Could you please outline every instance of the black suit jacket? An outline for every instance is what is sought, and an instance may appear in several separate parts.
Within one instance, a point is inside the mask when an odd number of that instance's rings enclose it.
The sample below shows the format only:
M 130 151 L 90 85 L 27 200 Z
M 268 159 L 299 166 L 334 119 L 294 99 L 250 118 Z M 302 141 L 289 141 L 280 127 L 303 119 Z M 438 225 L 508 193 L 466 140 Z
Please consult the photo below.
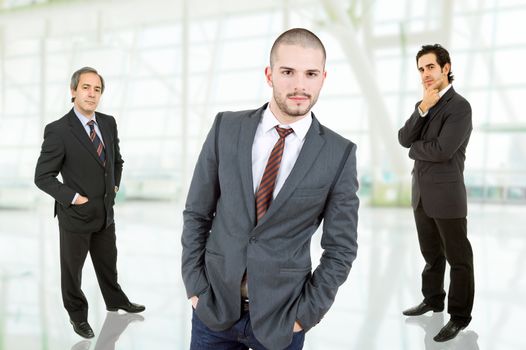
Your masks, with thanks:
M 421 102 L 416 103 L 414 112 L 399 131 L 398 137 L 401 145 L 410 149 L 409 157 L 414 160 L 412 191 L 412 205 L 415 210 L 421 201 L 424 210 L 429 217 L 438 218 L 459 218 L 467 216 L 467 200 L 463 174 L 466 148 L 468 144 L 472 128 L 471 107 L 468 101 L 460 95 L 451 87 L 429 111 L 428 115 L 422 119 L 417 108 Z
M 105 167 L 101 162 L 87 133 L 72 109 L 68 114 L 46 126 L 41 152 L 35 171 L 35 184 L 42 190 L 52 196 L 55 200 L 55 214 L 58 218 L 60 226 L 68 232 L 87 233 L 96 232 L 110 225 L 114 222 L 113 208 L 115 195 L 115 186 L 119 186 L 121 178 L 123 161 L 119 149 L 119 141 L 115 119 L 111 116 L 96 112 L 96 119 L 101 132 L 106 154 L 106 162 Z M 90 201 L 81 205 L 72 205 L 71 203 L 76 193 L 86 196 Z M 62 177 L 62 182 L 57 179 L 59 172 Z

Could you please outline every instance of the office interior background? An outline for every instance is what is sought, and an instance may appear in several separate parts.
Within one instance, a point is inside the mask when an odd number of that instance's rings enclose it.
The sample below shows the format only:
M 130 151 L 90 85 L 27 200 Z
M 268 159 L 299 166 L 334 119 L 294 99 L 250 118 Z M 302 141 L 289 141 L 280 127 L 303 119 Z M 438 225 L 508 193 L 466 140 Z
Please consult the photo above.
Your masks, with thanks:
M 524 235 L 526 200 L 526 119 L 523 106 L 526 94 L 526 37 L 523 30 L 526 17 L 526 1 L 512 0 L 373 1 L 353 0 L 214 1 L 210 0 L 0 0 L 0 350 L 67 349 L 188 349 L 191 313 L 180 275 L 182 209 L 193 168 L 202 143 L 217 111 L 257 108 L 267 101 L 271 93 L 263 74 L 274 38 L 290 27 L 306 27 L 319 35 L 327 50 L 327 79 L 314 111 L 320 122 L 357 143 L 360 190 L 359 254 L 347 282 L 340 288 L 335 304 L 319 325 L 306 334 L 305 350 L 440 349 L 525 349 L 523 331 L 526 289 L 526 239 Z M 83 66 L 94 66 L 104 77 L 107 85 L 98 110 L 116 117 L 125 165 L 116 207 L 120 283 L 131 299 L 148 306 L 142 317 L 106 313 L 89 258 L 84 268 L 83 287 L 90 303 L 89 320 L 98 337 L 86 342 L 73 333 L 61 301 L 57 222 L 53 217 L 53 200 L 33 185 L 34 169 L 43 138 L 44 125 L 64 115 L 71 108 L 69 82 L 72 72 Z M 465 178 L 469 199 L 468 232 L 475 253 L 476 293 L 472 324 L 454 340 L 440 345 L 431 339 L 448 319 L 446 312 L 406 320 L 400 311 L 420 301 L 420 273 L 424 263 L 420 254 L 409 200 L 412 162 L 397 141 L 397 132 L 423 94 L 414 57 L 422 44 L 442 43 L 451 53 L 455 89 L 472 103 L 474 127 L 467 152 Z M 319 232 L 312 241 L 313 267 L 320 255 Z

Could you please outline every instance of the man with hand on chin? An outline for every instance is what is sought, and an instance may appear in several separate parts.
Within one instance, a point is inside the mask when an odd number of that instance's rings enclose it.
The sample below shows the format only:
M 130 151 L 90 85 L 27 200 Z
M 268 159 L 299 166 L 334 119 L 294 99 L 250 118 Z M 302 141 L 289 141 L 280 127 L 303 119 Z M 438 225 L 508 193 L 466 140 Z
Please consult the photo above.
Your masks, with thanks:
M 182 272 L 187 294 L 193 308 L 191 350 L 223 349 L 288 350 L 302 349 L 306 332 L 320 321 L 333 303 L 339 286 L 346 280 L 357 252 L 357 214 L 358 208 L 355 145 L 321 124 L 310 110 L 316 102 L 325 78 L 325 49 L 319 38 L 307 29 L 297 28 L 286 31 L 276 39 L 270 53 L 270 65 L 265 70 L 266 81 L 273 91 L 270 102 L 257 109 L 244 111 L 219 113 L 204 144 L 195 169 L 184 212 Z M 310 252 L 311 238 L 323 220 L 321 244 L 324 251 L 317 267 L 312 270 Z
M 444 289 L 444 277 L 446 261 L 450 264 L 450 283 L 448 295 L 448 312 L 451 316 L 450 320 L 433 339 L 439 343 L 452 339 L 470 323 L 474 296 L 473 252 L 467 236 L 467 200 L 463 174 L 466 150 L 472 129 L 471 108 L 469 102 L 456 92 L 452 86 L 451 60 L 448 51 L 439 44 L 422 46 L 416 57 L 417 66 L 423 86 L 423 99 L 416 104 L 414 112 L 399 131 L 399 141 L 402 146 L 409 148 L 409 157 L 414 160 L 412 191 L 412 204 L 421 252 L 426 262 L 422 275 L 422 291 L 424 299 L 420 304 L 402 312 L 407 316 L 418 316 L 430 311 L 439 312 L 443 310 L 446 293 Z
M 131 313 L 136 313 L 146 310 L 144 306 L 130 302 L 117 281 L 117 252 L 113 206 L 115 197 L 121 178 L 123 161 L 120 152 L 116 121 L 112 116 L 95 112 L 105 87 L 103 77 L 94 69 L 87 66 L 76 71 L 72 76 L 70 85 L 73 107 L 65 116 L 47 125 L 44 132 L 44 139 L 35 172 L 35 184 L 55 199 L 54 210 L 59 222 L 60 244 L 61 284 L 63 302 L 75 332 L 85 338 L 92 338 L 95 334 L 87 321 L 88 311 L 88 303 L 81 289 L 82 268 L 89 251 L 103 297 L 108 311 L 117 311 L 121 309 Z M 57 179 L 59 172 L 62 177 L 62 182 Z

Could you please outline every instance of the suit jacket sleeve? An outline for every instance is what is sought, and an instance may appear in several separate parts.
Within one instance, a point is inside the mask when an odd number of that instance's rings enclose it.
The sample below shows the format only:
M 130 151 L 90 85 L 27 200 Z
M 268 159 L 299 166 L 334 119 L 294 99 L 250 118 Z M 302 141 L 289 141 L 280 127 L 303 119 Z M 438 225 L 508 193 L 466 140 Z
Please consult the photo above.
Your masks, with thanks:
M 182 252 L 182 275 L 188 297 L 198 296 L 208 287 L 209 283 L 204 270 L 204 257 L 206 241 L 210 232 L 218 198 L 220 194 L 218 175 L 218 161 L 215 148 L 216 129 L 220 115 L 219 113 L 205 141 L 197 162 L 189 190 L 183 215 Z
M 467 101 L 461 101 L 458 105 L 454 106 L 446 111 L 446 115 L 438 137 L 425 140 L 419 140 L 412 143 L 410 148 L 409 155 L 410 159 L 434 162 L 443 162 L 451 159 L 456 152 L 470 134 L 472 129 L 471 108 Z
M 426 120 L 426 117 L 421 117 L 418 108 L 420 101 L 415 105 L 415 109 L 410 118 L 406 122 L 404 126 L 399 130 L 398 135 L 399 143 L 404 147 L 408 148 L 416 141 L 420 138 L 421 132 Z
M 65 207 L 69 207 L 76 193 L 73 189 L 64 184 L 57 179 L 57 175 L 61 171 L 65 155 L 65 148 L 56 126 L 51 124 L 46 126 L 44 133 L 44 139 L 41 150 L 41 153 L 37 162 L 34 181 L 38 188 L 52 196 L 58 202 Z
M 323 230 L 321 245 L 324 250 L 319 264 L 306 284 L 298 306 L 297 318 L 304 329 L 308 330 L 319 322 L 333 303 L 339 286 L 345 282 L 357 253 L 357 227 L 359 200 L 356 194 L 358 187 L 356 168 L 356 146 L 354 145 L 339 176 L 329 197 L 323 215 Z
M 114 129 L 114 158 L 115 156 L 114 163 L 114 170 L 115 186 L 119 187 L 120 185 L 124 161 L 123 160 L 120 151 L 118 133 L 118 131 L 115 119 L 111 118 L 113 119 Z

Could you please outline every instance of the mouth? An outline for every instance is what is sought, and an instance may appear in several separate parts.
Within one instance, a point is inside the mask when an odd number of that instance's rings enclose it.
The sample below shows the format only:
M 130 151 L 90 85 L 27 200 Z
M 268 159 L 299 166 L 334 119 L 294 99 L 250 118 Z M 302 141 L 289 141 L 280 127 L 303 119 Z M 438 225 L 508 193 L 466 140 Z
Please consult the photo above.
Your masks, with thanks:
M 294 102 L 299 103 L 310 100 L 310 95 L 306 94 L 291 94 L 287 95 L 287 98 Z

